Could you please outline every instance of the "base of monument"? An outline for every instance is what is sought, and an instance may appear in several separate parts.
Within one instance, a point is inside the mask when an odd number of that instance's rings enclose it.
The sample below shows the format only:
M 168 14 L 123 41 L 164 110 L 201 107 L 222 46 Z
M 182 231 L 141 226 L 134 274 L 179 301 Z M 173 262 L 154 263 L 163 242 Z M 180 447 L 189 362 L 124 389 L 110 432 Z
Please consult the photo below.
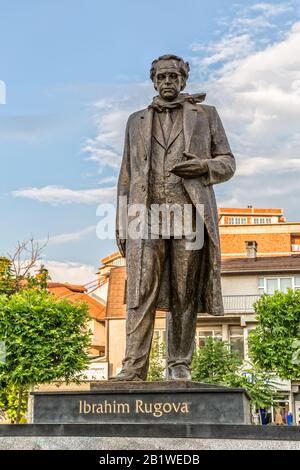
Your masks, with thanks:
M 38 424 L 4 425 L 0 425 L 0 449 L 2 440 L 14 439 L 53 438 L 66 438 L 70 441 L 78 439 L 87 439 L 87 447 L 92 438 L 103 439 L 104 442 L 109 442 L 112 446 L 114 438 L 120 447 L 126 438 L 132 442 L 141 442 L 146 439 L 150 443 L 160 442 L 162 444 L 164 440 L 168 441 L 184 439 L 202 441 L 222 440 L 233 441 L 267 441 L 298 442 L 300 447 L 300 430 L 299 426 L 278 426 L 272 425 L 264 426 L 258 425 L 194 424 L 175 424 L 171 426 L 166 424 L 119 424 Z
M 206 424 L 250 424 L 250 414 L 249 397 L 243 389 L 209 385 L 196 382 L 124 382 L 92 382 L 90 389 L 86 391 L 42 392 L 34 392 L 33 423 L 40 424 L 55 423 L 68 424 L 107 424 L 138 425 L 160 424 L 193 425 Z

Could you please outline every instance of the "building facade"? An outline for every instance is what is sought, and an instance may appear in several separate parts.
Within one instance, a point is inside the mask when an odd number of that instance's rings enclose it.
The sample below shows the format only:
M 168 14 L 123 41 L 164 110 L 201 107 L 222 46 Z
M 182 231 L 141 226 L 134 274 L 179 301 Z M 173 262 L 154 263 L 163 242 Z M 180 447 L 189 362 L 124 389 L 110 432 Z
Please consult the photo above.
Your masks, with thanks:
M 282 209 L 272 208 L 254 208 L 250 206 L 246 208 L 219 208 L 219 227 L 221 243 L 221 252 L 223 258 L 237 258 L 245 256 L 244 246 L 246 241 L 255 240 L 257 244 L 257 256 L 290 256 L 294 254 L 300 253 L 300 223 L 286 222 Z
M 282 209 L 258 209 L 249 207 L 244 209 L 219 209 L 219 221 L 222 255 L 222 289 L 225 314 L 222 318 L 205 314 L 198 316 L 195 342 L 201 348 L 209 336 L 220 340 L 228 341 L 232 349 L 238 352 L 241 358 L 248 360 L 248 344 L 247 340 L 249 333 L 257 325 L 253 305 L 263 293 L 273 294 L 276 290 L 285 291 L 289 288 L 300 289 L 300 253 L 296 248 L 300 247 L 300 223 L 286 223 Z M 126 296 L 126 274 L 125 259 L 117 252 L 103 260 L 99 273 L 99 283 L 103 282 L 103 274 L 108 278 L 106 304 L 106 332 L 105 359 L 108 363 L 109 376 L 114 375 L 120 370 L 125 348 Z M 278 404 L 281 408 L 284 415 L 287 409 L 300 418 L 299 384 L 281 380 L 278 384 L 282 398 Z M 166 342 L 165 312 L 157 311 L 156 315 L 154 336 L 161 342 Z

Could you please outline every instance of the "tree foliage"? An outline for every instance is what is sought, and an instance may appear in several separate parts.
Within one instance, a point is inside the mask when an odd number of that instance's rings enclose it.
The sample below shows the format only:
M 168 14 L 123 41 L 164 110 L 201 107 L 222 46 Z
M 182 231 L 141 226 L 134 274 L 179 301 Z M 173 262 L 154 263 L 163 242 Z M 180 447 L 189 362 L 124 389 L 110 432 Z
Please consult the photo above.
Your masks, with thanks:
M 12 271 L 12 265 L 11 260 L 5 257 L 0 257 L 0 294 L 5 294 L 9 295 L 13 293 L 15 291 L 16 285 L 14 277 Z
M 197 381 L 214 384 L 224 382 L 224 378 L 229 374 L 234 374 L 241 362 L 238 358 L 236 353 L 232 352 L 230 348 L 226 342 L 220 341 L 209 337 L 206 340 L 205 347 L 197 348 L 193 356 L 192 369 L 192 379 Z
M 159 342 L 158 338 L 154 338 L 152 344 L 150 355 L 150 360 L 147 378 L 148 381 L 160 381 L 164 380 L 165 364 L 165 347 L 164 343 Z
M 0 385 L 0 411 L 5 414 L 11 423 L 21 422 L 26 422 L 26 414 L 28 403 L 28 398 L 29 388 L 23 388 L 22 390 L 21 401 L 20 398 L 20 388 L 14 385 L 7 383 L 2 382 Z
M 300 290 L 296 291 L 289 289 L 287 293 L 276 291 L 274 295 L 264 295 L 255 304 L 256 317 L 259 323 L 255 330 L 249 335 L 249 348 L 251 357 L 254 363 L 262 369 L 266 371 L 273 372 L 283 379 L 295 379 L 300 378 L 300 356 L 298 347 L 300 338 Z
M 217 384 L 232 387 L 243 388 L 248 392 L 253 406 L 257 408 L 271 405 L 275 396 L 275 392 L 274 383 L 272 383 L 266 373 L 254 367 L 250 364 L 242 364 L 236 352 L 232 352 L 228 343 L 211 338 L 207 338 L 205 346 L 201 348 L 197 348 L 193 356 L 192 369 L 192 379 L 198 381 L 211 384 Z
M 18 387 L 20 400 L 19 407 L 20 409 L 23 393 L 31 386 L 56 380 L 71 381 L 80 381 L 80 372 L 88 366 L 88 348 L 90 344 L 90 332 L 87 327 L 89 318 L 86 305 L 82 303 L 72 304 L 65 300 L 59 300 L 42 289 L 33 288 L 28 290 L 23 290 L 10 296 L 0 295 L 0 341 L 4 341 L 6 352 L 6 361 L 0 364 L 0 382 L 5 383 L 7 387 Z

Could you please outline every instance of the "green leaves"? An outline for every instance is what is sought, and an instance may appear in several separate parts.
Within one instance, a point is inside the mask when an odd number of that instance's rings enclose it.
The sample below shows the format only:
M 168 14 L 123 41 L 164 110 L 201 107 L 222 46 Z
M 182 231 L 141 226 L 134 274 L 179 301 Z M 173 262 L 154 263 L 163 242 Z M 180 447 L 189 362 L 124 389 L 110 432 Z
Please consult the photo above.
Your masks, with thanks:
M 211 338 L 207 338 L 205 346 L 201 348 L 197 348 L 193 356 L 192 369 L 192 379 L 201 382 L 213 384 L 219 384 L 231 387 L 244 388 L 248 393 L 255 408 L 264 407 L 272 404 L 275 393 L 274 385 L 270 380 L 267 374 L 249 364 L 242 365 L 236 353 L 232 352 L 228 343 Z
M 44 290 L 35 288 L 31 290 L 23 290 L 10 296 L 0 295 L 0 341 L 5 342 L 6 354 L 6 361 L 0 365 L 0 382 L 5 383 L 7 387 L 24 388 L 38 384 L 54 381 L 78 381 L 81 371 L 88 367 L 88 348 L 90 344 L 91 332 L 87 329 L 89 318 L 86 305 L 82 303 L 72 304 L 65 300 L 58 300 Z
M 15 289 L 16 285 L 16 283 L 13 277 L 12 272 L 11 262 L 8 258 L 4 257 L 0 257 L 0 294 L 5 294 L 9 295 L 12 294 Z
M 217 340 L 209 337 L 207 339 L 204 347 L 196 349 L 193 356 L 192 369 L 192 379 L 195 380 L 213 384 L 218 383 L 223 383 L 227 375 L 233 373 L 239 368 L 240 362 L 236 354 L 231 351 L 228 343 Z
M 148 373 L 147 377 L 147 381 L 160 381 L 164 379 L 165 362 L 164 358 L 165 356 L 165 347 L 164 343 L 159 343 L 159 338 L 154 338 L 152 344 L 150 355 L 150 360 Z
M 5 415 L 6 414 L 10 421 L 14 423 L 17 421 L 22 423 L 26 422 L 25 413 L 26 415 L 28 396 L 28 389 L 24 389 L 22 394 L 20 403 L 19 404 L 20 392 L 19 388 L 15 386 L 10 384 L 6 384 L 2 382 L 0 385 L 0 412 Z M 19 415 L 17 420 L 17 414 Z
M 261 297 L 255 305 L 256 317 L 259 322 L 257 327 L 249 336 L 249 349 L 251 357 L 255 364 L 267 371 L 273 372 L 282 378 L 289 379 L 295 379 L 300 378 L 300 361 L 294 360 L 299 356 L 294 346 L 300 339 L 300 291 L 294 291 L 289 289 L 287 293 L 276 291 L 274 295 L 265 295 Z

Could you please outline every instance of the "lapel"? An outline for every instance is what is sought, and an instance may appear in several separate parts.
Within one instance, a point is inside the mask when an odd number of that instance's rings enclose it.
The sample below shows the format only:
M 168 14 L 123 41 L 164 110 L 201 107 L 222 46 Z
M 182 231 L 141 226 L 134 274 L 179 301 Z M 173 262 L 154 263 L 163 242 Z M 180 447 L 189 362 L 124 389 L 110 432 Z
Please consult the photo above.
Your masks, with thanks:
M 157 141 L 163 148 L 166 148 L 166 145 L 163 133 L 161 122 L 160 118 L 157 113 L 154 112 L 153 115 L 153 126 L 152 133 L 153 131 L 153 136 Z
M 191 140 L 197 120 L 198 116 L 198 110 L 196 106 L 186 101 L 183 105 L 183 129 L 185 141 L 185 149 L 188 153 L 191 144 Z M 140 115 L 139 124 L 139 129 L 148 159 L 150 159 L 151 155 L 151 143 L 153 124 L 153 116 L 154 112 L 153 108 L 148 108 L 150 109 L 145 109 L 144 113 Z M 173 141 L 176 139 L 182 129 L 180 124 L 180 113 L 178 113 L 177 117 L 171 132 L 168 144 L 169 147 Z M 158 128 L 160 129 L 161 135 L 155 138 L 159 138 L 159 142 L 165 147 L 161 127 L 159 124 Z
M 182 130 L 183 129 L 182 122 L 182 116 L 183 114 L 179 108 L 177 112 L 176 118 L 171 131 L 168 142 L 167 147 L 168 148 L 169 148 L 178 136 Z
M 149 161 L 151 154 L 151 139 L 152 135 L 153 117 L 153 110 L 151 107 L 150 109 L 146 109 L 143 114 L 141 114 L 139 122 L 139 129 L 145 149 L 147 156 Z
M 183 129 L 182 122 L 182 117 L 183 113 L 178 110 L 175 121 L 173 124 L 171 132 L 167 143 L 165 140 L 162 127 L 160 118 L 158 114 L 154 113 L 153 121 L 155 124 L 152 131 L 154 137 L 157 141 L 163 148 L 167 149 L 171 146 L 178 136 Z
M 198 115 L 198 111 L 196 106 L 188 102 L 185 102 L 183 106 L 183 127 L 185 142 L 185 151 L 189 152 L 190 146 L 191 144 L 191 140 L 197 119 Z

